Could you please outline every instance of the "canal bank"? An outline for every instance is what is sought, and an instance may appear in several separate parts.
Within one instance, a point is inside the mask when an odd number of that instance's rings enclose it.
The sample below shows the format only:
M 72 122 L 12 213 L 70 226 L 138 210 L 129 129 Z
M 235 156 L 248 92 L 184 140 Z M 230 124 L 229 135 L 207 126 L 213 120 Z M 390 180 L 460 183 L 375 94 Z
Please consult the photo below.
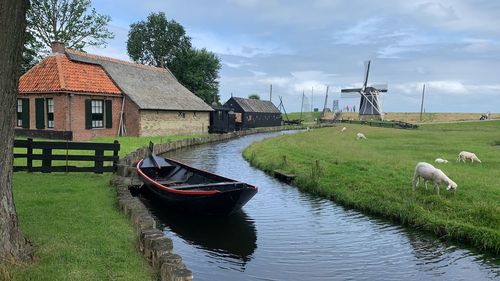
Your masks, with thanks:
M 149 155 L 149 147 L 142 147 L 127 155 L 119 161 L 116 174 L 113 183 L 117 193 L 118 203 L 119 208 L 130 220 L 133 224 L 137 237 L 137 247 L 140 253 L 147 259 L 162 281 L 170 280 L 183 281 L 193 279 L 193 274 L 182 261 L 181 257 L 174 253 L 172 242 L 169 238 L 165 237 L 161 231 L 157 229 L 156 222 L 147 207 L 140 201 L 138 197 L 132 195 L 130 189 L 140 184 L 138 180 L 134 165 L 136 163 Z M 282 127 L 257 128 L 229 133 L 207 135 L 206 137 L 190 138 L 179 140 L 172 142 L 155 144 L 153 148 L 156 154 L 162 154 L 171 151 L 202 144 L 224 141 L 252 134 L 294 129 L 303 129 L 299 126 L 285 126 Z
M 494 175 L 500 165 L 494 160 L 500 158 L 500 153 L 491 145 L 500 123 L 475 123 L 466 124 L 427 125 L 417 131 L 404 131 L 349 125 L 346 134 L 334 129 L 317 130 L 311 133 L 287 136 L 254 144 L 245 150 L 244 157 L 255 166 L 269 173 L 277 169 L 298 175 L 294 184 L 302 190 L 323 196 L 350 208 L 354 208 L 368 214 L 380 216 L 436 235 L 441 238 L 470 244 L 480 250 L 496 255 L 500 254 L 500 216 L 498 212 L 499 193 Z M 435 157 L 453 158 L 466 146 L 484 157 L 483 164 L 467 164 L 459 165 L 455 160 L 447 164 L 434 164 L 458 183 L 458 190 L 455 194 L 441 188 L 441 196 L 434 194 L 433 189 L 426 190 L 420 187 L 412 193 L 411 180 L 416 163 L 421 161 L 434 162 Z M 356 141 L 356 133 L 362 131 L 367 135 L 368 140 Z M 442 142 L 442 130 L 446 130 L 447 142 Z

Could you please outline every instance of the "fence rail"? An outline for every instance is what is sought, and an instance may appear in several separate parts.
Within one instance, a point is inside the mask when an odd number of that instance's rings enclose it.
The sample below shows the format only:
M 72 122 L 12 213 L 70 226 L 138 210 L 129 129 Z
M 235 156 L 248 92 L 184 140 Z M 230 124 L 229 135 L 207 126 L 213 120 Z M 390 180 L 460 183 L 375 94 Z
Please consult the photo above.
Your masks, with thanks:
M 354 120 L 350 120 L 342 119 L 341 122 L 343 123 L 356 124 L 360 124 L 379 127 L 397 128 L 406 129 L 415 129 L 419 127 L 418 125 L 405 122 L 401 121 L 374 121 Z
M 26 165 L 14 165 L 14 172 L 21 171 L 49 173 L 52 172 L 92 172 L 96 173 L 111 172 L 115 171 L 117 163 L 119 159 L 118 153 L 120 149 L 120 144 L 116 140 L 112 143 L 68 142 L 34 141 L 30 138 L 26 140 L 15 140 L 14 144 L 14 148 L 25 148 L 27 153 L 14 153 L 14 158 L 26 159 Z M 69 165 L 69 161 L 77 161 L 94 162 L 94 166 L 88 166 L 78 167 L 74 165 Z M 70 149 L 72 151 L 93 151 L 95 155 L 81 155 L 69 154 Z M 54 166 L 52 161 L 66 161 L 65 165 Z M 41 166 L 33 166 L 33 160 L 41 161 Z M 61 150 L 65 152 L 64 154 L 54 154 L 54 150 Z M 105 151 L 112 151 L 114 155 L 105 155 Z M 34 153 L 34 149 L 42 150 L 40 154 Z M 104 165 L 106 162 L 112 162 L 113 165 Z

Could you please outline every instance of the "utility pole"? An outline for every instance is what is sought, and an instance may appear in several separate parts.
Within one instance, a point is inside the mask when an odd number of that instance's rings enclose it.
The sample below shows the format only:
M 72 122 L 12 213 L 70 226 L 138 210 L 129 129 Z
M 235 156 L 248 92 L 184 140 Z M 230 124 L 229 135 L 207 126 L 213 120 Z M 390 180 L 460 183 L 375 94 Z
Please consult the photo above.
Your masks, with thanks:
M 313 99 L 314 87 L 312 87 L 311 98 L 311 112 L 313 112 L 313 107 L 314 109 L 313 104 Z
M 423 107 L 424 103 L 425 91 L 425 84 L 423 84 L 422 96 L 421 103 L 420 121 L 422 121 Z
M 272 84 L 270 84 L 270 100 L 272 103 Z
M 301 106 L 301 110 L 299 119 L 299 123 L 301 123 L 302 119 L 301 120 L 303 110 L 304 102 L 304 98 L 305 94 L 303 89 L 302 101 Z

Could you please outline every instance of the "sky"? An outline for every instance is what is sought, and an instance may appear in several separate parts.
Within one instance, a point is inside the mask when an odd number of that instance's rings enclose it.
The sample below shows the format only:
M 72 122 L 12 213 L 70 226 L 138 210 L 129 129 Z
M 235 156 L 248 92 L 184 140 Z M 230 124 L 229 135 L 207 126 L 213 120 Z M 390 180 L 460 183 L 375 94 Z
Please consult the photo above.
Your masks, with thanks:
M 259 94 L 262 99 L 269 99 L 270 84 L 273 88 L 272 100 L 278 107 L 280 95 L 287 113 L 301 111 L 302 93 L 306 96 L 307 107 L 323 108 L 327 85 L 329 89 L 328 107 L 332 108 L 332 101 L 338 98 L 341 107 L 346 105 L 358 107 L 359 98 L 341 98 L 340 89 L 360 86 L 363 82 L 365 61 L 371 60 L 369 85 L 388 84 L 388 92 L 381 97 L 384 112 L 420 112 L 422 88 L 426 84 L 424 107 L 426 112 L 500 112 L 500 33 L 500 0 L 452 0 L 410 1 L 388 0 L 372 1 L 350 0 L 210 0 L 161 0 L 121 1 L 93 0 L 93 6 L 99 13 L 111 16 L 109 28 L 116 36 L 103 48 L 86 48 L 87 52 L 128 60 L 126 44 L 130 24 L 144 20 L 153 12 L 164 12 L 169 20 L 174 20 L 183 25 L 195 48 L 204 48 L 217 54 L 221 61 L 219 94 L 223 103 L 232 96 L 247 97 L 251 94 Z

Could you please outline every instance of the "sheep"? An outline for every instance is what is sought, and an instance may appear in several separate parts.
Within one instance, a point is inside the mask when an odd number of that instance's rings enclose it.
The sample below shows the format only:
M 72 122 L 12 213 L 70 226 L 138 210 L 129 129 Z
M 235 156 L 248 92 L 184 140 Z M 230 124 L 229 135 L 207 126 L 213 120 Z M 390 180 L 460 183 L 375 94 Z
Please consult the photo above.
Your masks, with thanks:
M 419 162 L 416 166 L 415 171 L 412 182 L 413 190 L 418 186 L 420 178 L 424 179 L 425 186 L 427 190 L 427 181 L 432 180 L 434 184 L 434 189 L 439 196 L 439 184 L 443 182 L 448 185 L 446 191 L 451 189 L 454 193 L 457 188 L 457 184 L 442 172 L 442 170 L 436 168 L 432 165 L 428 163 L 424 162 Z
M 447 160 L 440 158 L 436 158 L 435 161 L 437 163 L 446 163 L 444 164 L 448 163 L 448 160 Z
M 473 153 L 465 151 L 461 151 L 458 156 L 457 161 L 462 161 L 465 163 L 467 159 L 470 159 L 472 163 L 475 161 L 481 163 L 481 160 Z
M 344 127 L 341 129 L 341 133 L 344 133 L 347 129 L 348 128 Z
M 357 133 L 357 138 L 358 140 L 362 139 L 366 139 L 366 136 L 362 133 Z

